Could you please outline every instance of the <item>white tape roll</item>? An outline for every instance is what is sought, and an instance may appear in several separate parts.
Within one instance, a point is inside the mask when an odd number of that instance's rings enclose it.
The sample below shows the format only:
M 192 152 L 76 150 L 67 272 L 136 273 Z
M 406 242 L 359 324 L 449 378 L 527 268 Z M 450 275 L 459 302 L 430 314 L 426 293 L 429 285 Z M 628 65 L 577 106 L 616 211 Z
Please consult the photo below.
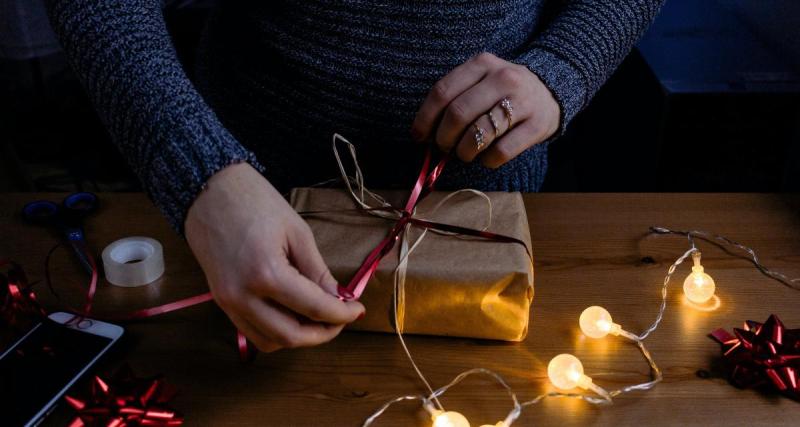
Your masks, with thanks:
M 102 257 L 106 279 L 111 283 L 119 286 L 132 287 L 146 285 L 158 279 L 163 275 L 164 270 L 163 247 L 157 240 L 146 237 L 134 236 L 117 240 L 106 247 L 102 253 Z

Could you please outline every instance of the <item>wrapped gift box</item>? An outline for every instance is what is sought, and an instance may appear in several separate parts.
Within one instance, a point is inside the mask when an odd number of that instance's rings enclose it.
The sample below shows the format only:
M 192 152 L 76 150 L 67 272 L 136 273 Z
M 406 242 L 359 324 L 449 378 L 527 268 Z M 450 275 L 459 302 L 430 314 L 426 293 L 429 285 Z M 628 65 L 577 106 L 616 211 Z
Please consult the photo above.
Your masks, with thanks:
M 527 251 L 520 244 L 489 241 L 471 237 L 445 235 L 428 232 L 423 241 L 410 255 L 405 283 L 404 300 L 398 307 L 404 333 L 520 341 L 526 337 L 533 294 L 533 266 Z M 367 255 L 387 234 L 395 222 L 355 210 L 356 205 L 347 191 L 339 189 L 311 188 L 297 188 L 292 191 L 291 204 L 299 212 L 326 211 L 321 213 L 305 216 L 314 234 L 318 246 L 334 277 L 343 284 L 350 280 Z M 360 300 L 366 307 L 365 317 L 350 325 L 350 329 L 389 332 L 395 331 L 393 310 L 394 272 L 398 264 L 398 245 L 394 246 L 370 280 Z M 426 215 L 449 193 L 433 192 L 418 204 L 415 216 L 442 223 L 478 229 L 486 226 L 489 213 L 488 204 L 485 199 L 472 193 L 460 193 L 451 198 L 430 216 Z M 488 231 L 517 238 L 531 248 L 529 227 L 522 198 L 519 193 L 489 192 L 492 216 Z M 392 206 L 403 206 L 407 192 L 380 192 Z M 416 238 L 422 231 L 412 225 L 411 237 Z

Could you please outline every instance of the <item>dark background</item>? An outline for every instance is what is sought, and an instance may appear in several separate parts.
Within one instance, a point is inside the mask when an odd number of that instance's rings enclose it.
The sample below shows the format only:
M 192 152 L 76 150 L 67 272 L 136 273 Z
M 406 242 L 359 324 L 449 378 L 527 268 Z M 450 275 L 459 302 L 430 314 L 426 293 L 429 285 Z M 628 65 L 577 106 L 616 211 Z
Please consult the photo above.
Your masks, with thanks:
M 639 44 L 589 106 L 575 121 L 565 137 L 551 145 L 551 164 L 544 191 L 750 191 L 767 192 L 800 191 L 800 3 L 796 0 L 668 0 L 665 8 Z M 137 181 L 114 147 L 65 60 L 47 24 L 39 0 L 0 0 L 0 191 L 138 191 Z M 181 57 L 189 70 L 198 36 L 202 30 L 208 2 L 171 1 L 166 12 L 169 27 Z

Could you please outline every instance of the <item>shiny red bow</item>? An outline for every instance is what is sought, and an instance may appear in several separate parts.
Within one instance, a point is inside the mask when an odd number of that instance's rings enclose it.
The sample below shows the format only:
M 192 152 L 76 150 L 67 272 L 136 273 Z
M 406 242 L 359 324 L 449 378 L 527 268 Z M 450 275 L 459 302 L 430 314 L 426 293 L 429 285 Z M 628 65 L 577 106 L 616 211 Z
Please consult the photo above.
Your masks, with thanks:
M 175 387 L 164 382 L 160 377 L 150 378 L 136 378 L 129 366 L 124 365 L 106 382 L 97 375 L 93 379 L 89 396 L 85 398 L 79 398 L 67 395 L 64 400 L 79 413 L 68 426 L 73 427 L 91 426 L 118 427 L 152 426 L 157 427 L 179 426 L 183 424 L 183 418 L 165 405 L 175 396 L 177 391 Z
M 711 336 L 723 345 L 723 356 L 733 366 L 729 379 L 738 387 L 749 388 L 770 385 L 777 390 L 796 400 L 800 400 L 800 329 L 787 330 L 776 315 L 771 315 L 765 323 L 746 321 L 743 329 L 734 328 L 735 337 L 723 329 L 712 331 Z
M 0 259 L 0 268 L 8 267 L 6 274 L 0 273 L 0 299 L 2 303 L 0 307 L 0 325 L 3 330 L 11 331 L 12 336 L 25 331 L 31 326 L 47 315 L 39 303 L 21 267 L 15 263 Z

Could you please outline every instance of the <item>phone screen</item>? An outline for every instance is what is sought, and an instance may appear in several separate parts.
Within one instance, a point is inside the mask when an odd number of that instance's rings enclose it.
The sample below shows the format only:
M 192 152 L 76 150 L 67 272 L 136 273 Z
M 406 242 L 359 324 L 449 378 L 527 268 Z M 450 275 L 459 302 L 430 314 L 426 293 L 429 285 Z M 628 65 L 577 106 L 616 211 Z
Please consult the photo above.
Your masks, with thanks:
M 0 359 L 0 413 L 3 418 L 2 425 L 17 426 L 24 426 L 46 406 L 96 358 L 111 342 L 112 338 L 82 332 L 46 319 L 32 330 Z

